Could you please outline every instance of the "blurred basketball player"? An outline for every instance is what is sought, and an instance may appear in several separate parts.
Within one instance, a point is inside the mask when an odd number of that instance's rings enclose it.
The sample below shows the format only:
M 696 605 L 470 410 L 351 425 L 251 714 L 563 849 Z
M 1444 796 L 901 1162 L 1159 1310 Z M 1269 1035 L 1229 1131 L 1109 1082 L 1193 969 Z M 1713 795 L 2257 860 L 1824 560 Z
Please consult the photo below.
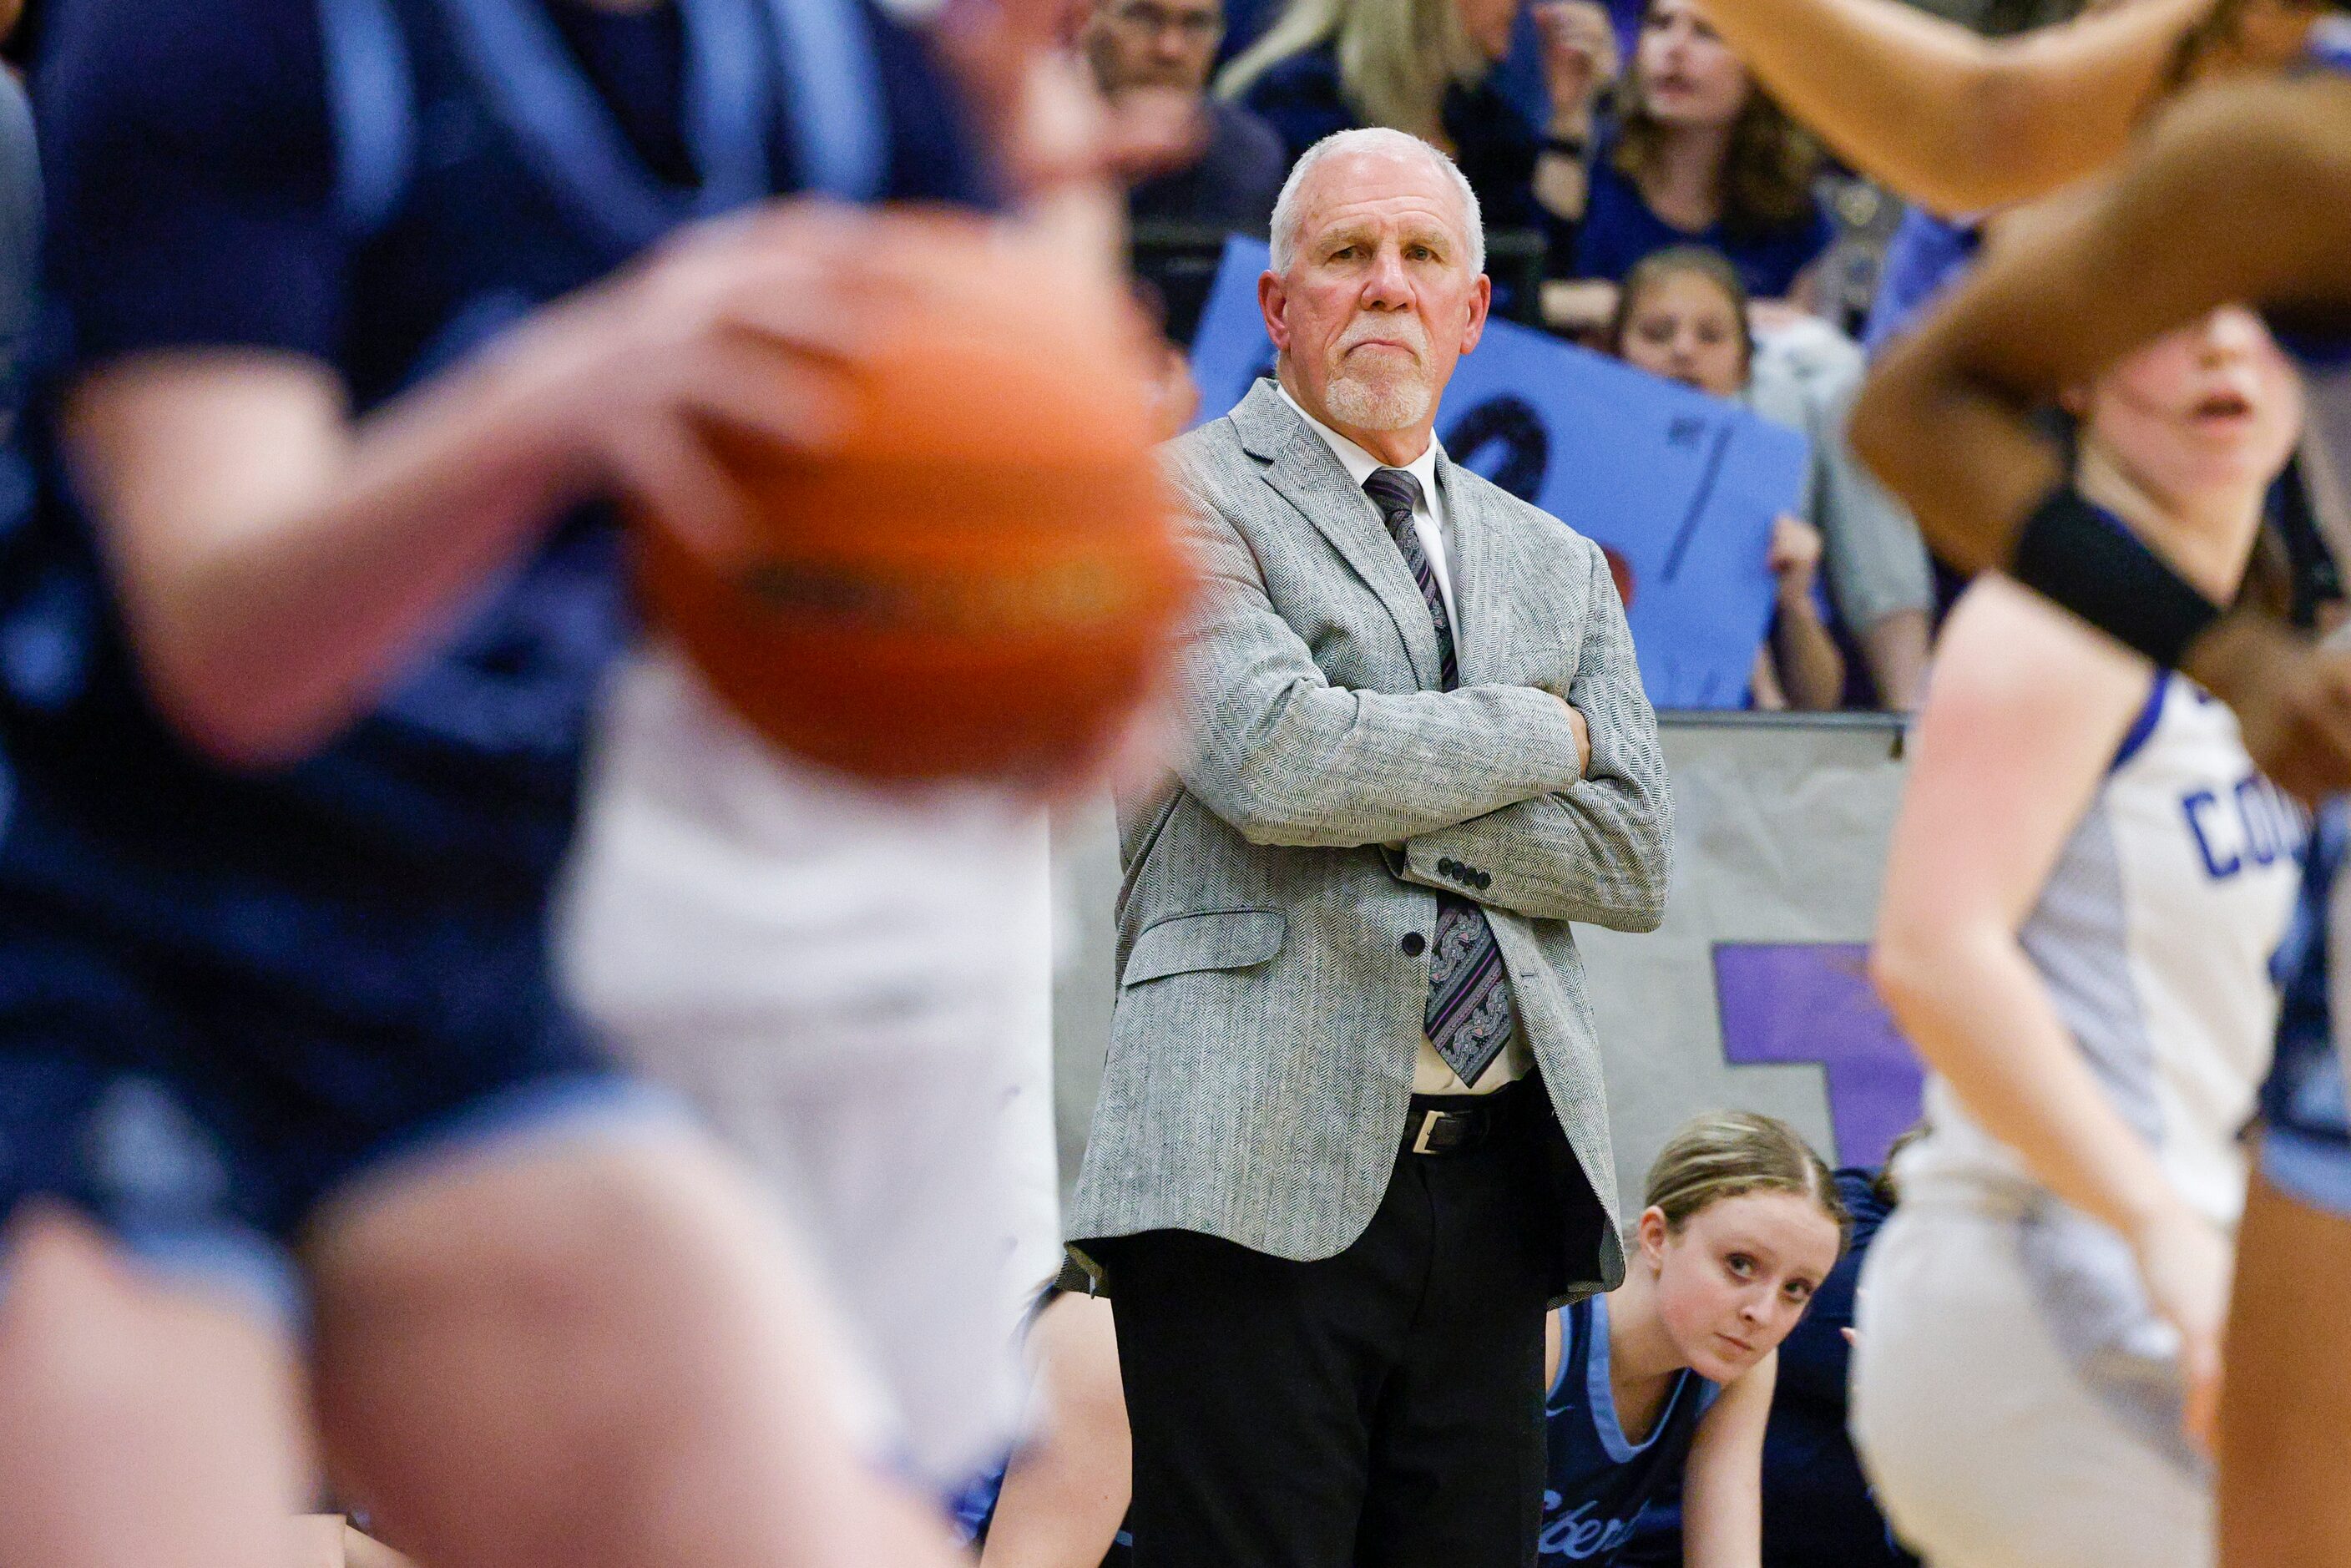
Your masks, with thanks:
M 2239 1138 L 2268 1065 L 2277 1006 L 2268 967 L 2294 900 L 2301 811 L 2252 770 L 2229 709 L 2008 581 L 1987 575 L 1966 591 L 1945 625 L 1889 860 L 1872 969 L 1897 1020 L 1931 1065 L 1926 1134 L 1901 1156 L 1902 1205 L 1869 1258 L 1854 1359 L 1852 1427 L 1879 1496 L 1907 1540 L 1938 1567 L 2204 1568 L 2212 1559 L 2210 1471 L 2184 1428 L 2208 1441 L 2233 1232 L 2247 1182 Z M 2252 313 L 2231 308 L 2158 340 L 2074 394 L 2079 484 L 2168 547 L 2215 598 L 2234 598 L 2260 524 L 2264 496 L 2300 434 L 2294 372 Z
M 42 502 L 8 537 L 0 696 L 7 813 L 0 879 L 0 1561 L 47 1565 L 158 1561 L 221 1568 L 268 1561 L 319 1458 L 403 1548 L 452 1568 L 678 1563 L 874 1564 L 939 1561 L 881 1477 L 882 1435 L 852 1415 L 829 1323 L 790 1267 L 783 1231 L 672 1103 L 602 1069 L 552 992 L 544 931 L 549 887 L 568 836 L 588 701 L 628 622 L 614 529 L 590 501 L 622 486 L 679 527 L 729 499 L 690 431 L 714 418 L 790 444 L 822 428 L 826 358 L 926 282 L 902 230 L 835 206 L 754 207 L 774 191 L 970 201 L 987 190 L 954 90 L 914 36 L 851 0 L 62 0 L 47 12 L 37 81 L 55 226 L 49 280 L 66 342 L 36 414 Z
M 2152 338 L 2231 300 L 2253 300 L 2287 326 L 2351 305 L 2351 81 L 2324 73 L 2199 92 L 2160 119 L 2105 192 L 2029 242 L 1994 250 L 1946 308 L 1887 354 L 1855 414 L 1855 445 L 1916 507 L 1923 527 L 1949 557 L 1969 567 L 1998 566 L 2164 667 L 2181 668 L 2235 707 L 2250 750 L 2279 781 L 2313 797 L 2351 785 L 2351 654 L 2313 649 L 2248 607 L 2225 613 L 2167 551 L 2151 547 L 2078 491 L 2032 411 Z M 2344 832 L 2339 800 L 2320 812 L 2298 916 L 2281 959 L 2288 981 L 2259 1165 L 2243 1221 L 2225 1364 L 2220 1440 L 2221 1560 L 2231 1566 L 2351 1563 L 2351 1155 L 2331 985 L 2344 967 L 2328 950 L 2351 924 L 2335 900 Z M 2341 345 L 2305 332 L 2284 335 L 2304 365 L 2313 431 L 2314 489 L 2321 517 L 2344 517 L 2351 413 Z
M 679 1089 L 759 1173 L 815 1243 L 857 1341 L 894 1406 L 904 1458 L 927 1482 L 952 1489 L 1004 1456 L 1019 1406 L 1019 1327 L 1035 1283 L 1061 1255 L 1050 1039 L 1054 942 L 1044 788 L 1067 781 L 963 779 L 875 785 L 786 754 L 739 723 L 677 651 L 657 641 L 624 661 L 606 697 L 582 831 L 562 912 L 562 959 L 574 997 L 622 1059 L 653 1081 Z M 1021 141 L 1034 150 L 1063 137 L 1129 164 L 1176 148 L 1151 117 L 1186 127 L 1179 95 L 1144 96 L 1114 124 L 1071 58 L 1040 63 Z M 1065 277 L 1103 287 L 1120 264 L 1120 213 L 1103 187 L 1031 172 L 1044 194 L 1029 225 L 1080 264 Z

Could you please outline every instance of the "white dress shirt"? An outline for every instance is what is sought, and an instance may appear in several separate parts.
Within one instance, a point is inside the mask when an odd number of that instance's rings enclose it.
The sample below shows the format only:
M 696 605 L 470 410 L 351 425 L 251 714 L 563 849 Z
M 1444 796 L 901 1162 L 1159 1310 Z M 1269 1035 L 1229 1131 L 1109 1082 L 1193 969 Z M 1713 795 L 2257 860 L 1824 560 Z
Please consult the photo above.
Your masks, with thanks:
M 1417 481 L 1420 495 L 1412 519 L 1428 559 L 1458 646 L 1461 622 L 1451 584 L 1451 528 L 1437 483 L 1436 467 L 1442 447 L 1433 434 L 1420 456 L 1401 467 Z M 1413 1082 L 1415 1094 L 1453 1094 L 1489 1093 L 1523 1077 L 1533 1063 L 1521 1027 L 1500 1056 L 1489 1064 L 1474 1087 L 1463 1082 L 1425 1035 L 1418 1043 Z M 1389 466 L 1305 411 L 1283 386 L 1279 388 L 1284 400 L 1327 444 L 1359 487 L 1377 469 Z

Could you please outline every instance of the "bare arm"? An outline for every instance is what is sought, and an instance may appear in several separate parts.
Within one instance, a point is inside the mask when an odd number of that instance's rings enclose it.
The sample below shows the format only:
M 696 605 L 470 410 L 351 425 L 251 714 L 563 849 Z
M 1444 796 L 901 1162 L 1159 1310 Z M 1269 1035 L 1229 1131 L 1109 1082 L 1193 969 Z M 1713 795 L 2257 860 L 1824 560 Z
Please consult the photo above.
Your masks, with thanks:
M 1992 1134 L 2016 1150 L 2035 1175 L 2069 1203 L 2126 1232 L 2170 1196 L 2152 1152 L 2115 1111 L 2058 1018 L 2016 935 L 2134 716 L 2147 698 L 2152 675 L 2145 661 L 2106 643 L 2005 579 L 1984 578 L 1968 593 L 1949 621 L 1936 685 L 1919 720 L 1902 810 L 1894 833 L 1872 965 L 1878 987 L 1907 1035 Z
M 2209 1230 L 2171 1188 L 2152 1149 L 2115 1108 L 2064 1025 L 2016 935 L 2150 686 L 2150 667 L 2003 578 L 1984 578 L 1949 618 L 1934 685 L 1917 728 L 1911 774 L 1893 840 L 1872 967 L 1878 988 L 1905 1033 L 1987 1131 L 2018 1154 L 2032 1175 L 2069 1204 L 2115 1228 L 2143 1257 Z M 2224 1280 L 2210 1277 L 2179 1285 L 2150 1277 L 2150 1293 L 2191 1339 L 2191 1354 L 2214 1356 Z
M 1971 570 L 2006 562 L 2022 520 L 2062 476 L 2060 453 L 2032 424 L 2033 410 L 2154 337 L 2234 300 L 2274 307 L 2334 307 L 2351 300 L 2351 83 L 2314 78 L 2220 88 L 2194 94 L 2165 116 L 2111 186 L 2016 245 L 1999 246 L 1949 303 L 1882 359 L 1855 409 L 1854 447 L 1911 504 L 1927 536 L 1946 558 Z M 2308 650 L 2257 614 L 2229 615 L 2188 649 L 2182 666 L 2239 711 L 2249 748 L 2280 784 L 2312 797 L 2351 784 L 2351 660 Z
M 1810 602 L 1795 610 L 1783 606 L 1772 635 L 1776 656 L 1792 708 L 1810 712 L 1834 711 L 1841 706 L 1844 676 L 1844 655 Z
M 184 350 L 142 353 L 97 370 L 71 392 L 63 429 L 76 480 L 97 517 L 143 670 L 161 706 L 205 747 L 235 763 L 274 763 L 312 748 L 371 704 L 382 683 L 444 625 L 489 567 L 518 551 L 562 506 L 607 485 L 628 484 L 666 516 L 717 528 L 736 504 L 686 430 L 690 416 L 725 418 L 792 440 L 821 426 L 822 389 L 796 350 L 833 340 L 824 312 L 847 303 L 826 281 L 816 253 L 841 241 L 847 221 L 781 213 L 703 235 L 651 270 L 557 306 L 478 361 L 352 423 L 337 376 L 321 362 L 287 352 Z
M 2034 411 L 2152 339 L 2234 300 L 2278 306 L 2351 300 L 2351 84 L 2317 80 L 2251 84 L 2198 92 L 2157 123 L 2143 149 L 2104 193 L 2035 230 L 2029 242 L 1995 246 L 1947 303 L 1879 360 L 1855 407 L 1850 434 L 1855 450 L 1911 507 L 1928 538 L 1950 561 L 1971 571 L 2004 563 L 2020 522 L 2062 475 L 2058 450 L 2032 423 Z
M 1039 1318 L 1029 1339 L 1041 1413 L 1034 1436 L 1016 1455 L 1008 1471 L 980 1561 L 981 1568 L 1097 1568 L 1113 1542 L 1129 1506 L 1131 1446 L 1111 1305 L 1105 1299 L 1067 1294 L 1054 1301 Z
M 1196 744 L 1178 769 L 1191 792 L 1253 843 L 1348 847 L 1400 842 L 1571 785 L 1582 773 L 1578 727 L 1563 698 L 1532 687 L 1479 685 L 1448 692 L 1377 693 L 1332 686 L 1305 643 L 1272 605 L 1249 548 L 1202 495 L 1193 496 L 1191 533 L 1202 584 L 1202 607 L 1184 674 Z
M 346 421 L 340 382 L 325 364 L 287 354 L 178 352 L 146 355 L 103 370 L 75 391 L 67 427 L 81 486 L 99 517 L 149 684 L 161 706 L 197 742 L 228 760 L 259 765 L 290 757 L 324 737 L 364 704 L 367 694 L 490 565 L 516 549 L 579 482 L 557 443 L 526 434 L 491 378 L 473 378 L 362 434 Z
M 1566 150 L 1573 146 L 1587 149 L 1593 133 L 1593 104 L 1598 93 L 1614 80 L 1618 68 L 1614 26 L 1604 9 L 1592 0 L 1540 0 L 1532 7 L 1552 112 L 1534 170 L 1533 187 L 1538 202 L 1554 216 L 1572 223 L 1582 218 L 1589 196 L 1585 157 Z
M 1399 875 L 1536 918 L 1574 920 L 1632 931 L 1653 930 L 1662 919 L 1670 879 L 1671 802 L 1655 719 L 1643 690 L 1628 629 L 1602 552 L 1590 546 L 1590 613 L 1568 702 L 1589 720 L 1590 758 L 1580 781 L 1450 828 L 1416 836 L 1403 845 Z M 1443 873 L 1447 862 L 1477 873 L 1478 886 Z
M 1725 1388 L 1701 1421 L 1685 1465 L 1683 1523 L 1685 1568 L 1757 1568 L 1761 1559 L 1761 1465 L 1777 1367 L 1776 1350 Z
M 2182 37 L 2208 14 L 2213 0 L 2141 0 L 2011 39 L 1991 40 L 1895 0 L 1708 0 L 1708 18 L 1785 109 L 1821 135 L 1854 167 L 1933 210 L 1954 215 L 2033 199 L 2093 173 L 2118 156 L 2155 96 Z

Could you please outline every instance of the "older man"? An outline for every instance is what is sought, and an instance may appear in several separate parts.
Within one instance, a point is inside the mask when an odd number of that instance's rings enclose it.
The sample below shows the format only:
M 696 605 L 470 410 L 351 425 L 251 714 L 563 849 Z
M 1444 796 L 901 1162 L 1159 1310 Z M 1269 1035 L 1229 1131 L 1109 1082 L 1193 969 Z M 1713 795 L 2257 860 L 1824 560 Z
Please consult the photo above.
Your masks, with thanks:
M 1623 1275 L 1599 1060 L 1570 921 L 1647 930 L 1663 912 L 1669 811 L 1656 733 L 1618 600 L 1599 548 L 1447 459 L 1431 435 L 1437 401 L 1458 357 L 1478 342 L 1489 304 L 1477 201 L 1447 158 L 1392 130 L 1337 134 L 1303 154 L 1280 193 L 1260 298 L 1279 375 L 1172 450 L 1210 588 L 1187 681 L 1198 744 L 1175 775 L 1122 802 L 1121 989 L 1102 1095 L 1070 1228 L 1078 1260 L 1112 1298 L 1134 1439 L 1135 1547 L 1142 1568 L 1531 1564 L 1541 1499 L 1542 1315 L 1548 1301 L 1613 1286 Z

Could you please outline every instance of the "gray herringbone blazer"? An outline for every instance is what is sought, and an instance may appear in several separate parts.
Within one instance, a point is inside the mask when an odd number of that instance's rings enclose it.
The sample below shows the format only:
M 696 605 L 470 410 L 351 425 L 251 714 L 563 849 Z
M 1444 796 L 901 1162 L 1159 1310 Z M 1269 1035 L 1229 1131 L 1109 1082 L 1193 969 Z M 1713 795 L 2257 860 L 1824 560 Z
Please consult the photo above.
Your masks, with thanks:
M 1119 991 L 1103 1082 L 1067 1231 L 1076 1243 L 1162 1228 L 1190 1228 L 1298 1260 L 1335 1255 L 1366 1229 L 1386 1187 L 1405 1123 L 1427 987 L 1427 956 L 1406 952 L 1405 936 L 1433 933 L 1440 886 L 1487 906 L 1528 1039 L 1571 1146 L 1610 1215 L 1616 1201 L 1599 1055 L 1571 921 L 1646 931 L 1660 921 L 1667 883 L 1670 806 L 1657 738 L 1619 601 L 1599 548 L 1479 476 L 1441 460 L 1437 474 L 1452 527 L 1459 689 L 1442 692 L 1431 613 L 1370 501 L 1268 381 L 1230 413 L 1170 444 L 1169 469 L 1189 502 L 1206 593 L 1186 674 L 1193 749 L 1173 773 L 1119 803 L 1125 877 L 1118 910 Z M 1611 1226 L 1597 1256 L 1566 1259 L 1568 1281 L 1613 1288 L 1624 1268 Z M 1580 781 L 1571 724 L 1554 692 L 1587 716 L 1593 754 Z

